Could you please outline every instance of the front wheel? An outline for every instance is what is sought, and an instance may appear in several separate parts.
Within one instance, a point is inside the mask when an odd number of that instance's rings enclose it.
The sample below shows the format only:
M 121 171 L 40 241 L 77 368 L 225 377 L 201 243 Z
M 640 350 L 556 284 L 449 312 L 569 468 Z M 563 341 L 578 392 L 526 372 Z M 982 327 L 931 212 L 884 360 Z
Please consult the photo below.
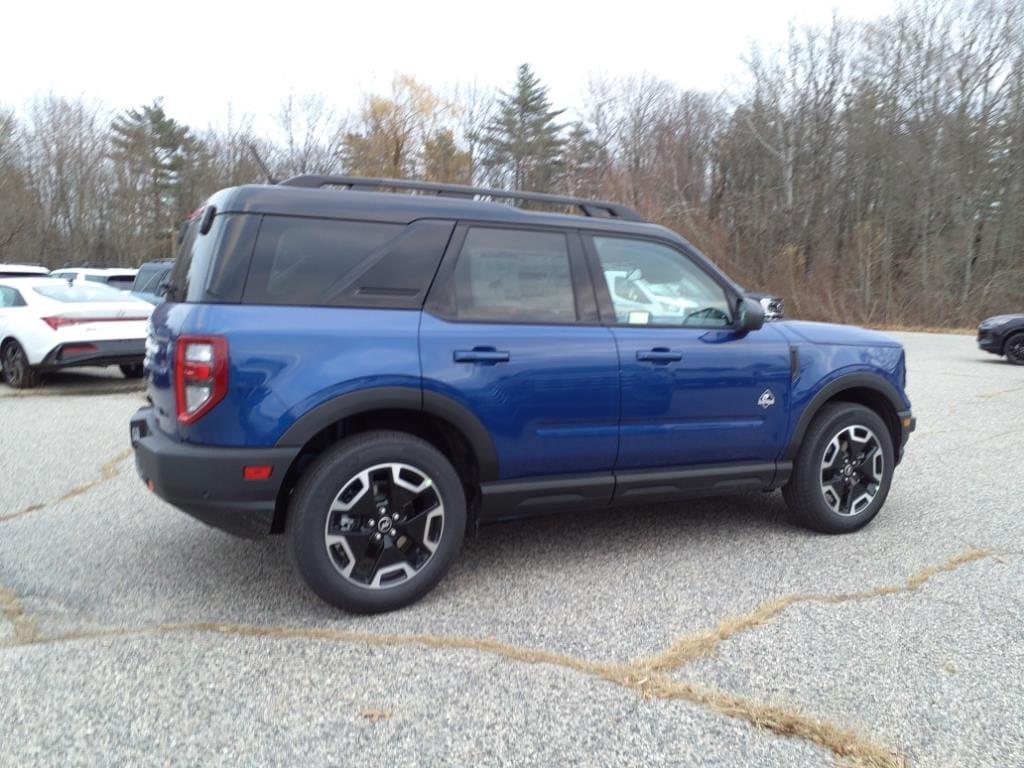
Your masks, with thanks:
M 884 421 L 871 409 L 852 403 L 838 402 L 825 405 L 811 422 L 794 464 L 793 473 L 783 492 L 788 506 L 798 522 L 816 531 L 834 534 L 854 531 L 869 523 L 882 507 L 889 491 L 895 462 L 892 440 Z
M 28 358 L 22 347 L 17 341 L 9 340 L 0 351 L 2 358 L 3 378 L 8 385 L 14 388 L 21 389 L 34 387 L 38 384 L 40 379 L 38 373 L 33 370 L 29 363 Z
M 1024 332 L 1018 332 L 1005 341 L 1004 351 L 1006 358 L 1010 363 L 1018 365 L 1024 365 Z
M 362 434 L 342 441 L 319 457 L 301 478 L 291 501 L 288 520 L 288 545 L 294 566 L 310 588 L 326 602 L 353 613 L 377 613 L 396 609 L 416 601 L 430 591 L 451 567 L 461 547 L 466 527 L 466 503 L 461 481 L 449 461 L 429 443 L 405 433 L 379 431 Z

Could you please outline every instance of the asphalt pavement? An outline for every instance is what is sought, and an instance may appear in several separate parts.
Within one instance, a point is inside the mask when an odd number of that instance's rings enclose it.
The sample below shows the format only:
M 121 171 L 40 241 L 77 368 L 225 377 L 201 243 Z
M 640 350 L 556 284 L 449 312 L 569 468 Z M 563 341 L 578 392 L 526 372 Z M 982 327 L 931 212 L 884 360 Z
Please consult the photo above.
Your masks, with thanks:
M 919 423 L 880 517 L 857 534 L 835 537 L 813 534 L 789 523 L 780 494 L 752 494 L 679 504 L 566 515 L 487 528 L 466 544 L 460 560 L 439 587 L 417 605 L 382 617 L 356 617 L 337 612 L 314 598 L 293 575 L 280 537 L 246 542 L 205 527 L 151 495 L 133 473 L 127 419 L 144 400 L 138 385 L 102 371 L 60 375 L 24 394 L 0 386 L 0 765 L 236 765 L 836 766 L 1024 766 L 1024 493 L 1024 371 L 979 351 L 969 336 L 901 333 L 909 357 L 909 391 Z

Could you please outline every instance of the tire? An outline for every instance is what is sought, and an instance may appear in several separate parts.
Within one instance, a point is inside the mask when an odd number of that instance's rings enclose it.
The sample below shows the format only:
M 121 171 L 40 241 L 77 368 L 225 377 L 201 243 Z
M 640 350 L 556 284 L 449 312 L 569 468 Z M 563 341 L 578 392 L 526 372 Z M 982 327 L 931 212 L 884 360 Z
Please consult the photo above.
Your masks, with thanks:
M 143 364 L 139 363 L 133 364 L 122 364 L 118 366 L 126 379 L 141 379 L 144 374 Z
M 793 474 L 783 490 L 785 501 L 797 522 L 815 531 L 831 534 L 847 533 L 860 529 L 871 521 L 883 506 L 890 487 L 895 461 L 895 455 L 890 432 L 881 416 L 866 407 L 851 403 L 837 402 L 824 405 L 811 422 L 794 463 Z
M 448 460 L 428 442 L 401 432 L 372 431 L 346 439 L 322 454 L 301 477 L 292 498 L 286 527 L 289 552 L 295 569 L 313 592 L 330 604 L 349 612 L 366 614 L 391 611 L 413 603 L 429 592 L 448 571 L 460 551 L 466 528 L 466 501 L 460 478 Z
M 23 349 L 17 341 L 11 339 L 6 342 L 0 352 L 2 356 L 3 378 L 8 385 L 17 389 L 31 388 L 37 386 L 40 380 L 39 374 L 33 370 Z
M 1017 332 L 1008 338 L 1004 345 L 1004 353 L 1008 362 L 1017 365 L 1024 365 L 1024 332 Z

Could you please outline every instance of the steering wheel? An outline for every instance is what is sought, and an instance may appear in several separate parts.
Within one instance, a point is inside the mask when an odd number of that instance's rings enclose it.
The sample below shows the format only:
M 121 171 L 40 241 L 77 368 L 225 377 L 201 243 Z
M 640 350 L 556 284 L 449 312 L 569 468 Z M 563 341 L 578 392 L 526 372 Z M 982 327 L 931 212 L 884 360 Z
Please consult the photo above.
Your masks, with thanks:
M 720 309 L 708 306 L 697 310 L 686 315 L 683 320 L 683 324 L 688 324 L 691 318 L 713 320 L 721 320 L 723 324 L 728 324 L 729 318 L 727 314 Z

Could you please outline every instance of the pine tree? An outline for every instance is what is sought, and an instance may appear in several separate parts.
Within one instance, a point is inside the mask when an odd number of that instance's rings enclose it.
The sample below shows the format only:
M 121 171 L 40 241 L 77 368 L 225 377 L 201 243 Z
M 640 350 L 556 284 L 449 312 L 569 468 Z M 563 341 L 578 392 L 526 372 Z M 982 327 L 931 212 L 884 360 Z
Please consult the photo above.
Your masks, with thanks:
M 564 171 L 562 185 L 565 192 L 571 195 L 592 198 L 601 196 L 601 183 L 609 161 L 608 153 L 594 137 L 591 132 L 580 120 L 572 125 L 565 145 L 563 163 Z
M 496 115 L 487 127 L 483 142 L 483 167 L 494 184 L 520 190 L 548 191 L 557 187 L 562 173 L 563 149 L 562 127 L 555 119 L 565 111 L 552 108 L 547 89 L 526 63 L 518 67 L 516 83 L 511 93 L 503 93 L 498 103 Z
M 192 195 L 182 188 L 183 169 L 192 166 L 203 153 L 203 147 L 187 128 L 165 114 L 161 101 L 157 99 L 152 104 L 136 109 L 129 109 L 115 117 L 111 126 L 112 156 L 119 163 L 127 186 L 137 197 L 137 207 L 134 224 L 143 244 L 144 253 L 136 254 L 134 258 L 157 258 L 170 255 L 174 223 L 188 212 Z

